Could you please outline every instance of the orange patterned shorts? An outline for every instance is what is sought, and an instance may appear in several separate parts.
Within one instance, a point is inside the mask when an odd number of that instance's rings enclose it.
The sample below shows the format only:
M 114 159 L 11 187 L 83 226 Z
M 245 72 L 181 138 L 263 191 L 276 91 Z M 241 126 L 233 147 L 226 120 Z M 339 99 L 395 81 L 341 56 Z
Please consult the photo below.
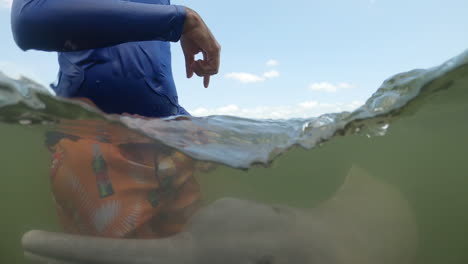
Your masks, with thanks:
M 200 188 L 193 175 L 194 167 L 193 161 L 181 153 L 168 150 L 158 151 L 154 145 L 146 144 L 126 144 L 120 145 L 76 137 L 63 137 L 48 147 L 52 152 L 51 183 L 60 222 L 66 232 L 85 235 L 121 238 L 149 238 L 164 237 L 180 232 L 190 216 L 194 213 L 198 206 L 200 197 Z

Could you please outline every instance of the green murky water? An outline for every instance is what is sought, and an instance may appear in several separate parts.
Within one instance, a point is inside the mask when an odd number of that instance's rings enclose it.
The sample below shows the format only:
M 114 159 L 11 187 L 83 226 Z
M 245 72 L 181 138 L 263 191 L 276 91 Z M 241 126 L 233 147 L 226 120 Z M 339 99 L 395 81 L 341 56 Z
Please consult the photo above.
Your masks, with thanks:
M 280 204 L 300 209 L 315 208 L 334 196 L 344 183 L 351 168 L 357 165 L 373 178 L 397 191 L 408 203 L 411 214 L 415 222 L 414 231 L 418 240 L 415 245 L 400 250 L 415 256 L 411 263 L 423 264 L 442 263 L 456 264 L 468 263 L 468 78 L 468 71 L 465 65 L 426 85 L 427 89 L 400 111 L 395 111 L 387 118 L 390 123 L 385 135 L 368 137 L 365 133 L 351 134 L 337 137 L 311 150 L 295 147 L 284 153 L 268 167 L 255 166 L 245 171 L 221 165 L 211 172 L 196 175 L 202 189 L 203 199 L 206 204 L 224 197 L 236 197 L 268 204 Z M 1 220 L 0 263 L 25 263 L 20 243 L 21 237 L 27 230 L 38 229 L 52 231 L 59 231 L 49 184 L 49 153 L 44 146 L 44 134 L 48 127 L 39 125 L 16 125 L 0 123 L 0 161 L 3 181 L 0 196 Z M 345 223 L 355 221 L 356 214 L 365 221 L 369 214 L 369 228 L 378 228 L 385 235 L 399 230 L 388 230 L 385 222 L 373 221 L 372 215 L 380 210 L 371 202 L 380 199 L 379 194 L 369 192 L 367 198 L 358 203 L 345 204 L 340 220 L 331 219 L 341 226 L 329 232 L 347 232 Z M 399 207 L 388 207 L 388 214 L 400 214 Z M 374 259 L 381 259 L 381 263 L 388 263 L 389 257 L 382 255 Z M 365 184 L 357 193 L 367 193 Z M 375 122 L 370 119 L 360 122 L 364 124 Z M 327 250 L 334 253 L 333 243 Z M 330 237 L 338 237 L 342 234 L 331 234 Z M 394 245 L 382 245 L 382 247 L 397 247 Z M 375 234 L 378 240 L 380 231 Z M 388 204 L 381 204 L 386 209 Z M 338 248 L 336 254 L 341 254 Z

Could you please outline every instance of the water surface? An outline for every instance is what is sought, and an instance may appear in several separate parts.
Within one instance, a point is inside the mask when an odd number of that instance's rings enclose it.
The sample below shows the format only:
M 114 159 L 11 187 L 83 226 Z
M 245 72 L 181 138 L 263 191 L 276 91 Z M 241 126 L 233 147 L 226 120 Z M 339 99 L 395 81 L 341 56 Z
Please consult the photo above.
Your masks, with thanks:
M 207 206 L 225 197 L 232 197 L 266 205 L 278 204 L 299 212 L 303 233 L 311 232 L 308 250 L 323 258 L 311 259 L 310 263 L 389 263 L 468 263 L 468 157 L 468 53 L 465 52 L 440 66 L 425 70 L 414 70 L 389 78 L 362 107 L 351 113 L 329 114 L 309 119 L 275 120 L 252 120 L 233 117 L 219 116 L 181 120 L 145 120 L 128 117 L 104 116 L 88 108 L 55 98 L 36 91 L 41 88 L 27 80 L 13 80 L 0 75 L 0 111 L 1 143 L 0 158 L 4 180 L 0 203 L 4 213 L 1 222 L 0 263 L 23 263 L 20 239 L 24 232 L 33 229 L 60 231 L 49 186 L 50 155 L 44 144 L 46 131 L 64 131 L 92 137 L 107 136 L 113 143 L 151 142 L 158 146 L 171 147 L 196 159 L 217 164 L 211 171 L 197 171 L 195 176 L 201 187 L 203 204 Z M 231 219 L 263 221 L 267 227 L 270 219 L 253 217 L 248 205 L 244 211 L 232 212 Z M 102 132 L 105 126 L 117 127 L 120 132 L 109 135 Z M 205 230 L 207 237 L 220 231 L 213 228 Z M 83 125 L 83 120 L 95 120 L 96 126 Z

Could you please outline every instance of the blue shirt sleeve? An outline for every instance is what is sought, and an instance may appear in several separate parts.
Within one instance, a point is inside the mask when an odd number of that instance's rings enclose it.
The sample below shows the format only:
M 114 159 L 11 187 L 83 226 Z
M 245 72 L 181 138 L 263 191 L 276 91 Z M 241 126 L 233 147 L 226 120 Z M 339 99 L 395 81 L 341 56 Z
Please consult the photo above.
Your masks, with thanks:
M 49 51 L 73 51 L 98 48 L 115 45 L 127 42 L 156 40 L 176 42 L 180 39 L 185 21 L 186 15 L 186 8 L 181 6 L 132 2 L 124 0 L 14 0 L 11 15 L 13 36 L 18 46 L 23 50 L 34 49 Z

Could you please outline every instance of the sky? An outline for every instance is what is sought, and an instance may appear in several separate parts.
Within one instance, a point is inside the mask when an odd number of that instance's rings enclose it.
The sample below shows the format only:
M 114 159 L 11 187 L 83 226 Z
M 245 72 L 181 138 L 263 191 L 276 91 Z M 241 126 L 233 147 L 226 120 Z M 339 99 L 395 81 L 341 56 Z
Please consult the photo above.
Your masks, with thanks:
M 326 113 L 352 110 L 364 103 L 379 87 L 385 79 L 398 73 L 418 68 L 427 68 L 438 65 L 468 49 L 468 20 L 466 16 L 468 0 L 300 0 L 296 1 L 258 0 L 217 1 L 209 0 L 172 0 L 172 4 L 188 6 L 198 12 L 209 27 L 222 47 L 220 73 L 212 79 L 209 89 L 203 88 L 203 81 L 199 78 L 186 79 L 184 58 L 178 42 L 172 44 L 173 70 L 181 104 L 194 115 L 203 116 L 216 114 L 258 118 L 306 118 Z M 10 10 L 11 0 L 0 0 L 0 71 L 17 78 L 22 74 L 46 85 L 55 80 L 58 69 L 56 54 L 37 51 L 22 52 L 13 41 L 10 28 Z

